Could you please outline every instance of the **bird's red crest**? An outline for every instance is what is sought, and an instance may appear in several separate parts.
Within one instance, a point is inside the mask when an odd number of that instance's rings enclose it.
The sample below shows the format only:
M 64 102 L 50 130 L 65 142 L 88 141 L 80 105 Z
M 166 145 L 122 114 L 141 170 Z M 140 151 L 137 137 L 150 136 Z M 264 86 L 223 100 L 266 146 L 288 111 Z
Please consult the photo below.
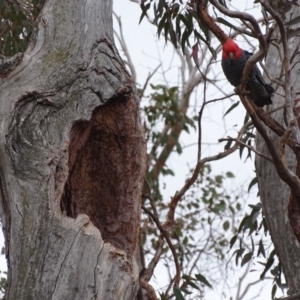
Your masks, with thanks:
M 239 47 L 233 40 L 228 38 L 224 44 L 223 43 L 223 47 L 222 58 L 224 59 L 228 59 L 229 57 L 229 53 L 233 53 L 233 55 L 235 59 L 239 59 L 240 58 L 242 54 L 242 50 Z

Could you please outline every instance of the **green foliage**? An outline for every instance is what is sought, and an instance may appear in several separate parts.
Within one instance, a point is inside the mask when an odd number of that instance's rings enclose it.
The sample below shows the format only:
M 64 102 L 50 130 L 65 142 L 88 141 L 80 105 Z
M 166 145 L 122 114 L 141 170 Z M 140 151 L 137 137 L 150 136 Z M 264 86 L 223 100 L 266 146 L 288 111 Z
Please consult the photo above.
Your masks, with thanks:
M 248 192 L 250 192 L 251 188 L 256 184 L 258 183 L 258 179 L 256 175 L 251 181 L 249 184 L 248 188 Z
M 252 209 L 249 215 L 248 214 L 242 219 L 235 235 L 230 239 L 230 249 L 232 249 L 236 242 L 239 241 L 239 245 L 237 249 L 235 249 L 232 255 L 234 258 L 237 266 L 241 258 L 241 267 L 251 260 L 255 261 L 264 267 L 260 277 L 262 281 L 269 270 L 274 279 L 274 282 L 271 293 L 272 299 L 274 299 L 276 292 L 278 286 L 281 290 L 287 288 L 287 284 L 282 282 L 284 279 L 284 275 L 282 271 L 281 265 L 276 255 L 275 249 L 269 251 L 270 246 L 266 246 L 263 241 L 263 237 L 268 235 L 268 229 L 265 217 L 262 213 L 262 206 L 260 202 L 255 205 L 248 205 Z M 251 241 L 251 249 L 245 254 L 246 249 L 244 245 L 247 245 L 246 239 L 250 237 Z M 262 262 L 258 260 L 258 259 L 262 257 L 266 260 Z M 263 234 L 260 234 L 261 230 Z
M 151 92 L 146 106 L 142 110 L 145 122 L 144 125 L 147 144 L 152 147 L 151 152 L 149 156 L 153 162 L 157 162 L 158 159 L 165 160 L 164 156 L 159 158 L 161 148 L 167 143 L 168 139 L 172 138 L 175 144 L 174 150 L 180 155 L 182 152 L 182 146 L 179 140 L 179 135 L 182 130 L 189 133 L 191 129 L 195 130 L 198 119 L 196 115 L 190 117 L 182 111 L 182 108 L 178 106 L 180 93 L 178 87 L 168 87 L 164 85 L 151 85 Z M 156 177 L 154 181 L 150 170 L 147 171 L 147 180 L 151 183 L 152 191 L 152 195 L 156 200 L 161 198 L 159 182 Z M 164 176 L 169 175 L 173 176 L 174 174 L 173 170 L 169 168 L 166 164 L 163 164 L 159 170 L 160 174 Z M 175 128 L 174 133 L 170 138 L 169 132 L 162 132 L 162 126 L 167 126 L 170 128 Z
M 228 114 L 239 105 L 240 101 L 238 101 L 234 103 L 225 113 L 223 117 L 223 118 Z
M 12 56 L 19 52 L 24 52 L 26 49 L 35 24 L 35 21 L 39 13 L 39 1 L 14 1 L 0 0 L 0 54 L 7 56 Z
M 183 130 L 189 133 L 190 128 L 196 129 L 195 121 L 197 120 L 196 116 L 192 118 L 190 118 L 186 115 L 182 113 L 182 109 L 178 106 L 179 92 L 178 87 L 173 87 L 169 88 L 164 85 L 150 85 L 153 91 L 150 95 L 150 100 L 149 105 L 143 108 L 144 113 L 147 123 L 145 128 L 146 132 L 147 141 L 154 143 L 158 138 L 163 138 L 159 134 L 159 132 L 153 132 L 153 128 L 157 128 L 157 126 L 162 124 L 172 126 L 180 124 L 182 126 Z M 164 144 L 166 140 L 165 139 L 161 139 L 160 145 Z M 178 152 L 180 155 L 181 151 L 179 148 Z
M 196 44 L 202 42 L 206 44 L 215 58 L 217 54 L 210 44 L 210 33 L 208 29 L 204 24 L 200 22 L 196 14 L 193 9 L 193 5 L 189 1 L 175 0 L 160 0 L 156 1 L 148 0 L 141 2 L 142 15 L 141 13 L 140 23 L 148 13 L 151 7 L 153 8 L 154 22 L 157 27 L 158 38 L 163 34 L 166 43 L 169 39 L 176 49 L 180 43 L 183 53 L 186 47 L 190 47 L 190 38 L 192 38 Z
M 206 286 L 210 288 L 212 288 L 212 286 L 208 281 L 204 275 L 200 274 L 195 274 L 195 276 L 193 277 L 188 275 L 184 275 L 182 276 L 183 282 L 182 286 L 179 288 L 174 288 L 173 291 L 176 300 L 187 300 L 186 295 L 190 295 L 193 293 L 187 289 L 188 286 L 192 288 L 192 290 L 201 291 L 200 285 L 202 286 Z M 166 296 L 168 296 L 164 293 L 160 293 L 161 300 L 167 300 Z
M 196 274 L 195 276 L 197 280 L 203 283 L 207 286 L 211 288 L 213 287 L 211 285 L 204 276 L 200 274 Z
M 4 297 L 6 288 L 7 278 L 7 272 L 4 272 L 0 271 L 0 295 L 1 299 L 5 299 Z
M 174 299 L 179 300 L 185 300 L 184 296 L 182 294 L 181 290 L 177 288 L 174 288 L 174 294 L 176 298 Z
M 240 212 L 241 206 L 239 202 L 239 194 L 228 193 L 224 187 L 225 181 L 234 179 L 234 175 L 230 172 L 218 175 L 213 175 L 210 165 L 206 164 L 200 171 L 199 178 L 195 184 L 184 197 L 180 200 L 177 210 L 177 217 L 169 233 L 178 257 L 181 262 L 181 268 L 188 274 L 193 271 L 193 263 L 201 257 L 201 262 L 214 255 L 215 259 L 215 267 L 219 266 L 220 262 L 225 260 L 230 238 L 231 231 L 235 226 L 232 221 L 234 217 Z M 205 288 L 212 288 L 216 283 L 217 279 L 215 273 L 211 274 L 206 264 L 201 264 L 200 259 L 199 264 L 195 263 L 201 270 L 202 274 L 188 275 L 183 275 L 183 282 L 179 289 L 173 291 L 177 299 L 193 299 L 193 294 L 203 292 Z M 157 238 L 160 232 L 155 226 L 151 225 L 151 220 L 145 215 L 142 220 L 143 246 L 146 254 L 153 255 L 157 246 Z M 162 260 L 167 267 L 173 264 L 173 258 L 170 250 L 166 245 L 163 249 Z M 169 208 L 169 204 L 164 201 L 156 200 L 155 204 L 160 216 L 164 216 Z M 161 299 L 164 299 L 165 294 L 161 294 Z M 145 199 L 145 206 L 149 205 Z
M 254 145 L 255 135 L 255 129 L 253 125 L 248 123 L 249 121 L 249 116 L 247 112 L 246 112 L 244 120 L 244 126 L 246 126 L 246 129 L 242 136 L 241 140 L 244 144 L 240 144 L 239 149 L 240 158 L 242 158 L 245 148 L 247 151 L 247 155 L 245 161 L 249 158 L 252 158 L 252 151 L 250 148 Z M 240 101 L 236 102 L 228 108 L 223 117 L 223 118 L 230 113 L 239 105 Z M 224 150 L 228 150 L 231 146 L 233 141 L 229 140 L 224 146 Z M 251 187 L 256 183 L 257 183 L 256 179 L 254 177 L 253 182 L 250 183 L 248 191 L 250 191 Z
M 179 202 L 176 211 L 177 216 L 172 227 L 168 232 L 182 268 L 186 274 L 192 274 L 193 269 L 192 262 L 199 266 L 197 257 L 204 261 L 213 255 L 216 259 L 215 263 L 218 267 L 221 261 L 225 260 L 230 239 L 230 235 L 236 226 L 233 221 L 240 212 L 242 206 L 239 200 L 239 194 L 228 193 L 224 187 L 224 182 L 234 180 L 234 174 L 229 171 L 224 174 L 213 175 L 210 165 L 206 163 L 200 171 L 199 177 L 194 185 Z M 160 165 L 160 175 L 174 175 L 173 170 L 167 167 L 161 155 L 165 146 L 171 138 L 175 145 L 174 150 L 180 155 L 184 149 L 179 140 L 179 135 L 171 135 L 172 130 L 166 132 L 161 128 L 166 128 L 189 132 L 197 127 L 198 115 L 190 117 L 179 105 L 181 96 L 179 87 L 160 85 L 150 85 L 151 89 L 150 95 L 146 105 L 142 109 L 146 136 L 149 148 L 148 159 L 149 166 L 147 173 L 148 191 L 159 214 L 159 219 L 163 219 L 169 209 L 169 201 L 162 198 L 162 189 L 160 180 L 154 180 L 152 165 Z M 178 289 L 173 290 L 175 299 L 192 299 L 198 293 L 203 293 L 205 288 L 214 286 L 217 280 L 215 274 L 211 274 L 209 268 L 200 269 L 205 276 L 201 274 L 183 276 L 183 282 Z M 148 216 L 144 215 L 142 220 L 141 241 L 145 255 L 152 259 L 157 247 L 157 239 L 160 232 Z M 162 260 L 167 268 L 174 264 L 174 259 L 169 248 L 166 244 L 162 250 Z M 151 211 L 150 205 L 146 195 L 142 204 Z M 160 293 L 161 299 L 168 299 L 170 294 Z

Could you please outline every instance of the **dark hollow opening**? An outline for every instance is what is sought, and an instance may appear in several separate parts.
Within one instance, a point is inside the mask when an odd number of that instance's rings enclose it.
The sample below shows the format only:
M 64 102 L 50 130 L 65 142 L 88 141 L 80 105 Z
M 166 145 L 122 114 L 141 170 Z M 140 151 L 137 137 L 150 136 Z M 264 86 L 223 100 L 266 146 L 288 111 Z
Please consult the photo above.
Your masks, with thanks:
M 69 150 L 69 174 L 61 201 L 61 207 L 62 213 L 71 218 L 75 218 L 82 213 L 87 214 L 95 226 L 100 230 L 103 240 L 111 243 L 118 248 L 131 251 L 135 244 L 139 220 L 136 216 L 139 205 L 135 202 L 139 200 L 132 197 L 137 186 L 132 186 L 132 178 L 138 180 L 140 166 L 138 164 L 136 149 L 138 141 L 133 137 L 135 132 L 134 127 L 133 108 L 130 100 L 122 99 L 114 99 L 107 104 L 97 108 L 94 112 L 90 121 L 80 121 L 75 123 L 71 130 Z

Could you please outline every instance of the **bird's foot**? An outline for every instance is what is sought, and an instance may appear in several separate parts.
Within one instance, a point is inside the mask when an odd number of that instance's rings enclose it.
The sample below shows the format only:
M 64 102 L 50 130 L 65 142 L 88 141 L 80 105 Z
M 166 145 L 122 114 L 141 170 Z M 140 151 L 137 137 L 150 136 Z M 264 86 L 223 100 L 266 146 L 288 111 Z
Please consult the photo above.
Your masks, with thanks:
M 245 96 L 250 94 L 250 92 L 245 90 L 246 89 L 242 89 L 240 84 L 239 86 L 237 86 L 234 90 L 238 95 L 242 95 Z

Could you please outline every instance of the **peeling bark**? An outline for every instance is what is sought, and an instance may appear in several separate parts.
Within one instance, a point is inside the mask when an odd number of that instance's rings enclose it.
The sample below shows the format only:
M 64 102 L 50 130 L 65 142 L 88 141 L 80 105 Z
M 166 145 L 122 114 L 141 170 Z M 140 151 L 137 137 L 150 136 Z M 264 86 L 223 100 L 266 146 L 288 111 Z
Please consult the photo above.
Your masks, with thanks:
M 145 144 L 139 118 L 139 105 L 134 86 L 115 48 L 112 33 L 112 1 L 64 1 L 50 0 L 44 6 L 32 42 L 21 61 L 0 78 L 1 119 L 0 134 L 0 167 L 1 215 L 6 241 L 6 254 L 8 262 L 8 286 L 6 299 L 126 299 L 131 300 L 135 298 L 138 288 L 138 269 L 136 265 L 136 255 L 141 191 L 145 166 Z

